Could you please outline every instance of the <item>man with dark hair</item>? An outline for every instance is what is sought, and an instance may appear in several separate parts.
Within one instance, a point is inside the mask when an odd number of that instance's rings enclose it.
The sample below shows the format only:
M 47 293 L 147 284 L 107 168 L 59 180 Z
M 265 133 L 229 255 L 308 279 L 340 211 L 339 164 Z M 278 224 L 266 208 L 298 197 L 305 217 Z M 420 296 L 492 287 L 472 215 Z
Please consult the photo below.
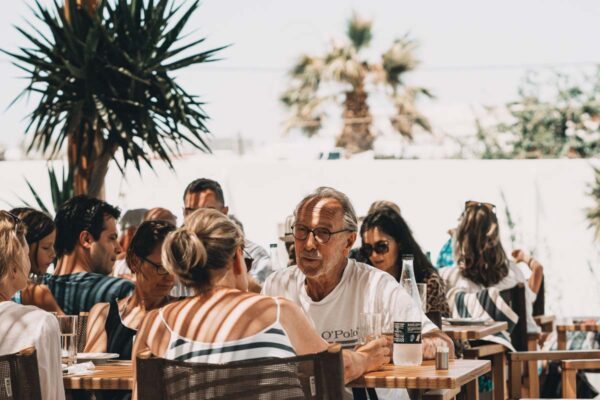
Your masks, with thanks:
M 186 188 L 183 196 L 184 204 L 183 215 L 186 217 L 198 209 L 203 208 L 211 208 L 219 211 L 226 215 L 229 213 L 229 209 L 226 205 L 222 188 L 220 184 L 213 180 L 205 178 L 199 178 L 190 183 Z M 245 243 L 245 250 L 250 255 L 253 260 L 250 272 L 253 277 L 260 282 L 264 282 L 268 275 L 273 271 L 268 252 L 262 247 L 246 238 Z M 250 284 L 252 288 L 259 290 L 259 286 Z
M 126 280 L 106 276 L 111 273 L 117 256 L 122 250 L 118 240 L 117 223 L 120 213 L 118 209 L 103 201 L 85 196 L 76 196 L 64 203 L 55 216 L 56 232 L 55 248 L 58 261 L 54 274 L 45 276 L 45 281 L 59 304 L 66 314 L 73 315 L 89 311 L 96 303 L 107 302 L 125 297 L 133 288 L 133 283 Z

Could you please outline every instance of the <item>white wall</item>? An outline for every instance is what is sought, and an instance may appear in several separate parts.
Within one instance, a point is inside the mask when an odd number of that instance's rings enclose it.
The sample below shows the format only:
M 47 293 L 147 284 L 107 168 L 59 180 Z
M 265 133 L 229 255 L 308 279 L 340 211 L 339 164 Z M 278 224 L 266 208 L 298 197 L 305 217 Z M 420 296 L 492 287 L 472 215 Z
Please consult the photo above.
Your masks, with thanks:
M 582 160 L 492 161 L 468 160 L 432 160 L 382 161 L 360 160 L 325 161 L 264 161 L 198 156 L 175 161 L 176 174 L 158 162 L 154 173 L 148 169 L 141 178 L 131 167 L 125 181 L 116 167 L 112 166 L 107 179 L 107 201 L 125 208 L 164 206 L 181 215 L 182 193 L 187 183 L 198 177 L 210 177 L 222 183 L 230 210 L 244 223 L 248 237 L 265 246 L 278 236 L 277 226 L 292 212 L 297 202 L 306 194 L 318 186 L 329 185 L 345 192 L 353 200 L 358 215 L 364 215 L 373 200 L 383 199 L 397 201 L 423 249 L 432 251 L 434 259 L 447 237 L 446 230 L 455 224 L 465 201 L 470 199 L 491 202 L 497 205 L 506 251 L 511 250 L 504 203 L 499 192 L 504 192 L 511 213 L 517 225 L 516 230 L 518 246 L 535 250 L 546 269 L 548 306 L 552 312 L 561 315 L 599 314 L 600 310 L 600 275 L 596 271 L 599 258 L 598 245 L 592 242 L 593 236 L 585 217 L 585 209 L 591 205 L 588 186 L 594 180 L 590 162 Z M 19 205 L 16 195 L 32 200 L 23 178 L 27 177 L 35 187 L 41 189 L 48 204 L 50 198 L 44 162 L 0 162 L 0 199 Z

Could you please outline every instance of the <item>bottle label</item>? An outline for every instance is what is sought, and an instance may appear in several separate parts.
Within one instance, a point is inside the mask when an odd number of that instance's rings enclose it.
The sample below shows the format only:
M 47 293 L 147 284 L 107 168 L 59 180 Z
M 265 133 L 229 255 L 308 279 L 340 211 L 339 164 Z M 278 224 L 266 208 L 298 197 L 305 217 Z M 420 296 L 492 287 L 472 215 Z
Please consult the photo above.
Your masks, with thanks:
M 394 322 L 394 344 L 417 344 L 421 343 L 422 322 Z

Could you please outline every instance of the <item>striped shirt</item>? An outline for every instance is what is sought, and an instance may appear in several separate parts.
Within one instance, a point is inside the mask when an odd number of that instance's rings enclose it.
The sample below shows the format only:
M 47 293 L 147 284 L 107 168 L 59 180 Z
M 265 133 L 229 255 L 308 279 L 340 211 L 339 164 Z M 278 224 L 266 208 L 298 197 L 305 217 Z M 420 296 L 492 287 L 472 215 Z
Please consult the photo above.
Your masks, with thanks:
M 66 275 L 45 275 L 44 282 L 49 288 L 62 310 L 68 315 L 77 315 L 81 312 L 88 312 L 96 303 L 110 302 L 116 299 L 121 299 L 127 296 L 133 291 L 134 285 L 131 281 L 119 278 L 110 277 L 95 273 L 84 272 Z
M 275 299 L 277 303 L 277 317 L 275 323 L 256 334 L 242 339 L 217 343 L 209 343 L 194 341 L 181 336 L 170 328 L 163 316 L 163 309 L 158 310 L 163 323 L 171 333 L 169 344 L 164 358 L 173 360 L 217 364 L 254 359 L 269 358 L 281 358 L 292 357 L 296 355 L 292 345 L 285 331 L 280 322 L 280 309 L 279 302 Z

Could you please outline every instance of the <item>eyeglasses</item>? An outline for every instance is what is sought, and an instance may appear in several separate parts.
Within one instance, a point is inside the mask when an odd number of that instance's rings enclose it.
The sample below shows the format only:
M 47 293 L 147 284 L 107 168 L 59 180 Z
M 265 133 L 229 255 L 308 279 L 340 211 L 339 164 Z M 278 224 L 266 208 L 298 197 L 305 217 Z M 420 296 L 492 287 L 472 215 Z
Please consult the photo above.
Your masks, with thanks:
M 495 214 L 496 210 L 496 206 L 495 205 L 491 203 L 481 202 L 469 200 L 465 202 L 465 210 L 471 207 L 482 207 L 482 206 L 487 208 Z
M 323 244 L 327 243 L 330 239 L 332 235 L 344 232 L 350 232 L 350 229 L 344 229 L 337 231 L 332 232 L 326 228 L 320 228 L 310 229 L 303 225 L 293 225 L 292 228 L 292 233 L 295 239 L 300 240 L 306 240 L 311 232 L 318 243 Z
M 154 267 L 158 275 L 164 276 L 169 274 L 169 272 L 161 265 L 153 262 L 147 259 L 148 258 L 141 257 L 141 259 L 149 264 L 153 267 Z
M 251 270 L 254 260 L 250 255 L 244 248 L 243 250 L 244 256 L 244 260 L 247 270 L 248 273 Z
M 370 257 L 372 254 L 374 252 L 381 255 L 385 254 L 389 252 L 389 242 L 384 240 L 382 240 L 374 243 L 373 245 L 369 244 L 363 244 L 361 248 L 361 251 L 365 256 Z

